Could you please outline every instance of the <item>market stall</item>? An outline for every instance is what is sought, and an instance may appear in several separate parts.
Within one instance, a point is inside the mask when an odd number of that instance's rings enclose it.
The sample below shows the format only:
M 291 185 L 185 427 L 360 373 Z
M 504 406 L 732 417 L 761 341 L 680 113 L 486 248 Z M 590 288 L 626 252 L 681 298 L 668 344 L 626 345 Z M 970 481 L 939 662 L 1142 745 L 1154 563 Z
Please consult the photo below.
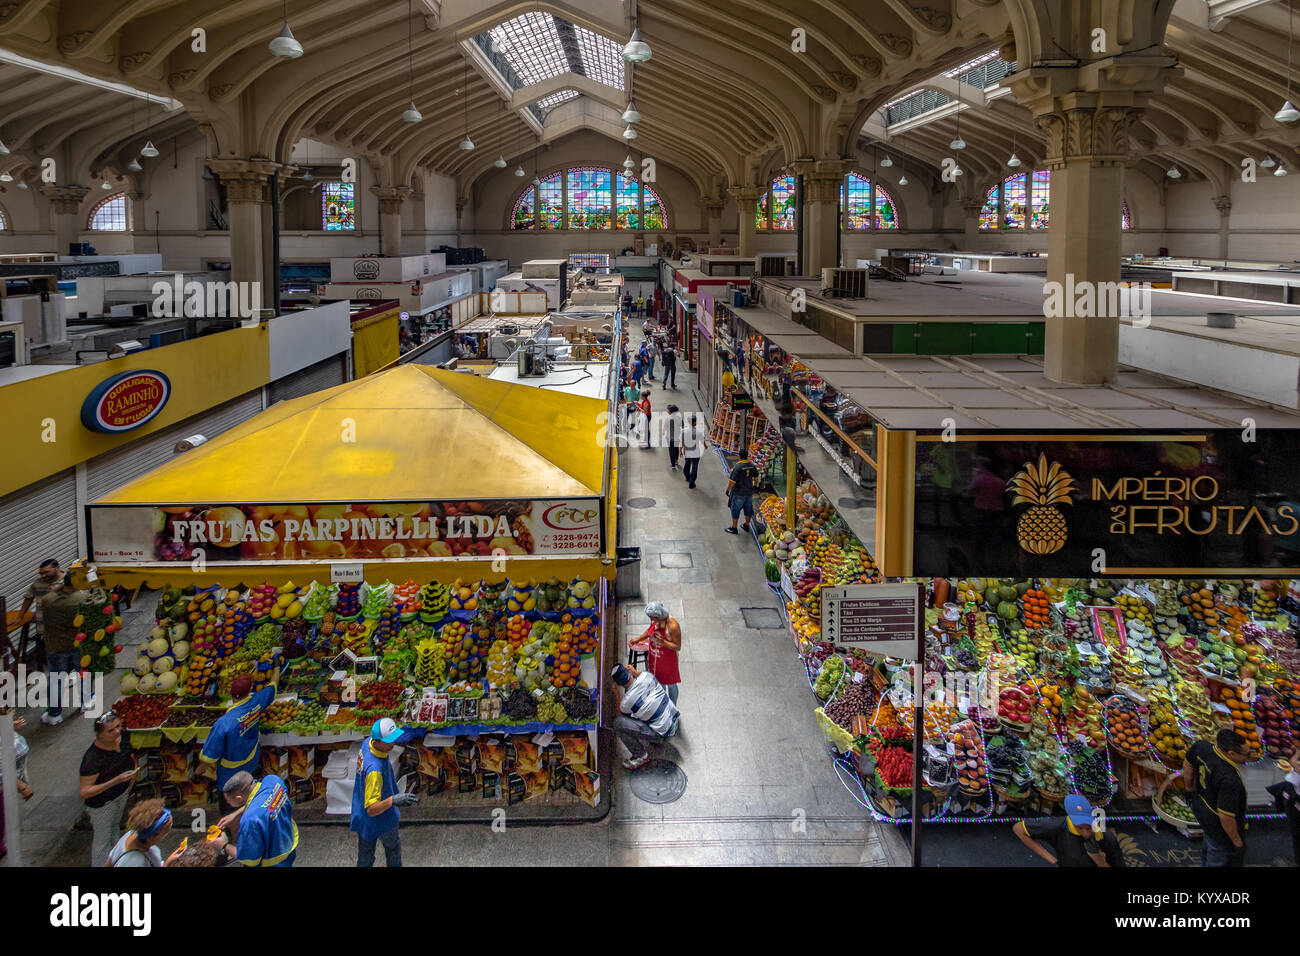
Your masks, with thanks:
M 146 749 L 164 795 L 183 806 L 210 802 L 207 786 L 190 779 L 197 750 L 241 672 L 264 684 L 279 670 L 279 697 L 261 716 L 264 768 L 292 777 L 295 797 L 326 813 L 337 807 L 329 787 L 342 785 L 349 749 L 379 716 L 392 716 L 405 730 L 401 770 L 436 798 L 421 805 L 432 818 L 482 815 L 483 801 L 531 800 L 529 810 L 545 817 L 602 815 L 598 738 L 605 635 L 614 565 L 616 459 L 605 451 L 607 402 L 420 366 L 404 366 L 281 404 L 87 507 L 91 557 L 104 581 L 159 588 L 158 625 L 124 688 L 120 708 L 135 745 Z

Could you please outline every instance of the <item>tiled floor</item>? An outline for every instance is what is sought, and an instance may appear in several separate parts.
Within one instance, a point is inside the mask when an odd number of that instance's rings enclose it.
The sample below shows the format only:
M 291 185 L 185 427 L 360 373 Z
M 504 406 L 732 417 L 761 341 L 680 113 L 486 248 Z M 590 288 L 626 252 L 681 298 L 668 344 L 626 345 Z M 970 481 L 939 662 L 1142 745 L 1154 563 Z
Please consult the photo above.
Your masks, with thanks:
M 619 659 L 625 658 L 627 636 L 645 629 L 644 602 L 661 600 L 682 625 L 681 730 L 661 754 L 678 763 L 688 778 L 684 796 L 663 806 L 643 802 L 632 793 L 623 770 L 615 770 L 612 811 L 602 823 L 580 825 L 509 826 L 499 833 L 484 825 L 417 825 L 403 827 L 403 854 L 406 865 L 879 865 L 906 863 L 906 849 L 895 829 L 874 824 L 839 780 L 826 753 L 805 674 L 786 629 L 747 629 L 741 608 L 777 609 L 778 604 L 764 583 L 762 559 L 751 538 L 726 534 L 725 473 L 712 452 L 702 461 L 696 490 L 687 489 L 679 471 L 669 470 L 666 450 L 623 450 L 619 492 L 624 503 L 633 498 L 654 498 L 652 508 L 624 507 L 622 543 L 642 548 L 641 599 L 624 603 Z M 67 770 L 90 742 L 89 722 L 74 719 L 57 728 L 39 727 L 39 712 L 28 711 L 31 775 L 39 796 L 23 810 L 29 864 L 85 865 L 91 834 L 72 829 L 80 814 L 75 775 Z M 345 825 L 303 826 L 297 865 L 338 866 L 355 862 L 355 842 Z M 656 407 L 673 400 L 684 412 L 701 411 L 694 392 L 695 374 L 679 374 L 677 392 L 653 391 Z M 141 639 L 152 622 L 144 600 L 129 619 L 126 633 Z M 120 661 L 135 660 L 129 647 Z

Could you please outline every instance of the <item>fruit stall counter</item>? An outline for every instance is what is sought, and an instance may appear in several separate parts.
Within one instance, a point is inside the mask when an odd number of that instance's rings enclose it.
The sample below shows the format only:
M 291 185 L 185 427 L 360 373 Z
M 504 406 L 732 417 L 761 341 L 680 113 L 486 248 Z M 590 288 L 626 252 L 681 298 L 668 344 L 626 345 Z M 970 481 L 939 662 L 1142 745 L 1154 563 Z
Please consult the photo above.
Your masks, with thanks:
M 297 759 L 289 772 L 295 798 L 322 813 L 331 753 L 364 739 L 375 719 L 391 716 L 405 732 L 402 741 L 417 757 L 428 750 L 419 786 L 442 796 L 429 807 L 430 816 L 481 804 L 498 796 L 499 760 L 457 771 L 450 787 L 442 764 L 430 763 L 444 750 L 457 750 L 468 737 L 481 749 L 581 737 L 591 761 L 579 791 L 573 790 L 574 762 L 556 777 L 557 789 L 530 786 L 522 795 L 584 815 L 597 805 L 581 798 L 600 791 L 595 769 L 599 715 L 599 663 L 609 591 L 604 580 L 541 581 L 355 584 L 261 585 L 247 589 L 164 589 L 156 610 L 157 624 L 133 670 L 122 680 L 123 699 L 113 706 L 122 715 L 133 746 L 151 755 L 145 780 L 178 806 L 205 805 L 216 796 L 197 784 L 178 791 L 160 770 L 183 765 L 198 774 L 197 754 L 211 726 L 229 704 L 231 682 L 242 673 L 252 677 L 255 691 L 276 679 L 278 697 L 260 716 L 261 742 L 268 759 Z M 474 792 L 478 804 L 461 795 Z M 510 799 L 509 785 L 499 796 Z

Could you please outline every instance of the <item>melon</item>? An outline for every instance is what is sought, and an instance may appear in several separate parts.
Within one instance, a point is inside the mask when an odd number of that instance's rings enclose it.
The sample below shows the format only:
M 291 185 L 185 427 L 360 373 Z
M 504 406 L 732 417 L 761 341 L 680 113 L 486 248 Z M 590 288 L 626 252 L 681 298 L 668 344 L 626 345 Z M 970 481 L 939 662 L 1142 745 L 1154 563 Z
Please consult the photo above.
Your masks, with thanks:
M 190 653 L 190 643 L 182 640 L 175 643 L 172 648 L 172 652 L 174 657 L 177 662 L 183 661 L 187 659 Z
M 159 638 L 149 642 L 145 649 L 147 655 L 151 658 L 158 658 L 166 654 L 169 649 L 169 642 L 164 638 Z
M 169 656 L 158 657 L 153 663 L 152 670 L 154 674 L 160 675 L 173 669 L 174 663 L 173 659 Z
M 138 676 L 143 676 L 151 671 L 152 662 L 147 656 L 141 655 L 137 659 L 133 667 L 134 673 Z
M 178 681 L 177 674 L 173 671 L 168 671 L 158 676 L 156 690 L 162 693 L 167 693 L 172 691 L 176 688 Z
M 133 673 L 127 673 L 121 678 L 120 685 L 120 692 L 125 695 L 136 693 L 138 686 L 139 678 Z
M 155 626 L 150 632 L 150 640 L 166 639 L 168 633 L 167 629 L 161 626 Z
M 991 586 L 984 591 L 983 599 L 985 603 L 991 607 L 996 607 L 1001 599 L 1000 590 L 996 587 Z
M 140 676 L 137 686 L 140 693 L 150 693 L 154 691 L 157 685 L 158 677 L 151 673 Z
M 188 625 L 182 621 L 171 625 L 168 635 L 172 642 L 184 639 L 188 636 Z
M 1008 585 L 1003 585 L 999 590 L 999 597 L 1001 602 L 1012 602 L 1016 600 L 1019 595 L 1015 587 Z
M 1009 601 L 1002 601 L 997 606 L 997 612 L 1000 617 L 1005 620 L 1015 620 L 1017 616 L 1017 606 Z

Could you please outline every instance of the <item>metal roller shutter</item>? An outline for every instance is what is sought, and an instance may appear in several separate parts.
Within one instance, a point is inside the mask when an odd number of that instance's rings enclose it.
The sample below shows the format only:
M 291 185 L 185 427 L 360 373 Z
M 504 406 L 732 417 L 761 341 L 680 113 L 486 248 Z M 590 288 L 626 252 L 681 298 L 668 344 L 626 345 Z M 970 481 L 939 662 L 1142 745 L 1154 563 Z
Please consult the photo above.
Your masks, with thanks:
M 329 358 L 299 371 L 283 377 L 270 385 L 270 404 L 307 395 L 311 393 L 343 384 L 345 380 L 345 356 L 340 355 Z
M 40 562 L 47 558 L 57 558 L 66 568 L 78 555 L 78 512 L 74 469 L 67 469 L 40 482 L 0 499 L 0 593 L 6 597 L 10 610 L 20 609 L 24 592 L 36 575 Z
M 87 464 L 87 501 L 91 502 L 172 459 L 176 443 L 189 435 L 202 434 L 211 439 L 262 411 L 260 391 L 255 391 L 177 424 L 92 459 Z

